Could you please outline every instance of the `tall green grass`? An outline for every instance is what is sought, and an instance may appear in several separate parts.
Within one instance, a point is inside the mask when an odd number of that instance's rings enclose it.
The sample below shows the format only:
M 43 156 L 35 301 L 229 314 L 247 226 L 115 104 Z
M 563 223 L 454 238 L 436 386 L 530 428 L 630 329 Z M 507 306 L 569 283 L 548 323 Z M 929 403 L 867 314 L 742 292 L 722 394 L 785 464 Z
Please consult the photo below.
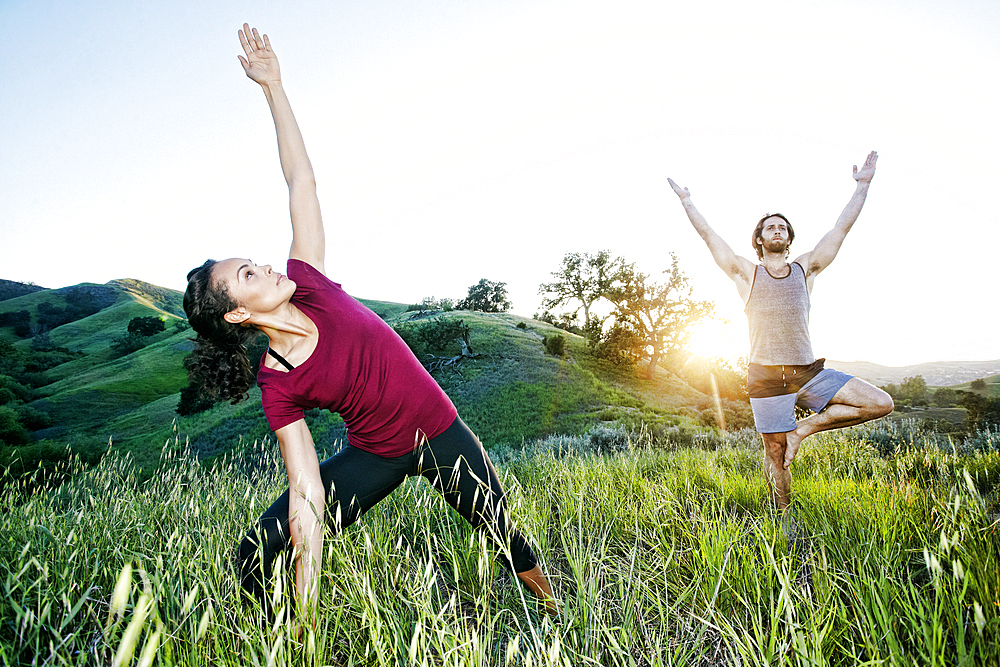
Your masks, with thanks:
M 48 492 L 27 495 L 15 487 L 1 493 L 7 515 L 0 538 L 0 663 L 47 665 L 398 665 L 603 665 L 996 664 L 999 660 L 1000 584 L 996 487 L 1000 456 L 995 449 L 964 455 L 913 439 L 888 459 L 877 452 L 879 425 L 807 440 L 794 469 L 795 510 L 785 518 L 769 510 L 757 436 L 745 431 L 730 436 L 714 449 L 687 447 L 598 452 L 587 437 L 553 437 L 523 448 L 502 447 L 494 452 L 516 519 L 534 542 L 563 607 L 554 622 L 492 558 L 481 532 L 472 531 L 423 480 L 411 480 L 346 531 L 326 542 L 319 627 L 299 639 L 290 636 L 281 590 L 277 620 L 240 605 L 232 566 L 235 543 L 287 482 L 275 447 L 264 441 L 206 467 L 175 440 L 164 449 L 157 475 L 140 482 L 130 457 L 114 454 Z

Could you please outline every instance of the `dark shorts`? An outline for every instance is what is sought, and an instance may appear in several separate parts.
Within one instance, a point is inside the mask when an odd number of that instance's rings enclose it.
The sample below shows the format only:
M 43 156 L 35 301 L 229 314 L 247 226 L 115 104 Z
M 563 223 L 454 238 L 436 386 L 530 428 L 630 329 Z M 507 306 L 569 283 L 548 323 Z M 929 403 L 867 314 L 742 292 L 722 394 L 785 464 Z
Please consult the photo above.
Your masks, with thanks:
M 748 373 L 748 392 L 757 432 L 763 433 L 783 433 L 795 430 L 796 426 L 794 411 L 796 405 L 818 412 L 824 409 L 835 395 L 852 377 L 846 373 L 822 367 L 826 359 L 820 359 L 809 366 L 767 366 L 751 363 Z

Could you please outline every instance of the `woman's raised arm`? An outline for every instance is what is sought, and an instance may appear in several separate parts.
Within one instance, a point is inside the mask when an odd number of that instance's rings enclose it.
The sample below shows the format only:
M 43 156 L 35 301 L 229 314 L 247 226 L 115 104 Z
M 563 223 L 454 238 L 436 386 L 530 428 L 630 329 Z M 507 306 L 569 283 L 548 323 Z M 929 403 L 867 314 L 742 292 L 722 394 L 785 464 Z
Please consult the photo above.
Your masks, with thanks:
M 289 191 L 289 204 L 293 235 L 289 258 L 303 260 L 325 274 L 325 237 L 313 170 L 298 126 L 281 84 L 279 65 L 266 34 L 261 37 L 255 27 L 252 31 L 245 23 L 239 35 L 246 57 L 238 56 L 247 76 L 261 86 L 268 102 L 275 124 L 281 166 Z

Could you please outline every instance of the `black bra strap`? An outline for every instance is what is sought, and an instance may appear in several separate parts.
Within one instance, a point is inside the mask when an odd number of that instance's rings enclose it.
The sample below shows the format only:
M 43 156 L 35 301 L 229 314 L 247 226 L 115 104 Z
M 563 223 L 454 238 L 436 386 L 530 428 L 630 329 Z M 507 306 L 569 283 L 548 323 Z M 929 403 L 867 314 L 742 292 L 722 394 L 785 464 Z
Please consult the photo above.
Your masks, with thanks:
M 274 358 L 289 371 L 293 370 L 295 366 L 293 366 L 280 355 L 268 346 L 267 353 Z

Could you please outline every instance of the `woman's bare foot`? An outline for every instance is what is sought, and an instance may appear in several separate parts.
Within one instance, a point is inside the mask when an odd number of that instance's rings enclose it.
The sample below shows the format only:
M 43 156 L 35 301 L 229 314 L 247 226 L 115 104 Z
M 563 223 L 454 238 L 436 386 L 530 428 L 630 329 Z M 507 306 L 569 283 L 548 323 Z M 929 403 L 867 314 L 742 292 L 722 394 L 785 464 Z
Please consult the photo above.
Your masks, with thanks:
M 540 599 L 544 603 L 547 613 L 553 616 L 559 616 L 559 611 L 557 606 L 549 584 L 539 565 L 536 565 L 533 569 L 523 572 L 517 573 L 518 578 L 524 583 L 526 587 Z

